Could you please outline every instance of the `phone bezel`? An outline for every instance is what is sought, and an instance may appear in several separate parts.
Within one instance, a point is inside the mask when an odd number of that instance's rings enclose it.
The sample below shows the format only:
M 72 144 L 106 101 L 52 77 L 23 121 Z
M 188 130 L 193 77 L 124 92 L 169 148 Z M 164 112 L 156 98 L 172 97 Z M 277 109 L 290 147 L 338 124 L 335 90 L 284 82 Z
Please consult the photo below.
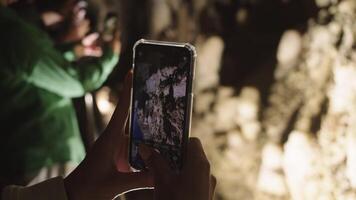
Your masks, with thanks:
M 185 124 L 183 132 L 184 133 L 183 137 L 181 153 L 182 157 L 182 161 L 181 164 L 177 170 L 181 170 L 186 157 L 186 150 L 187 144 L 191 129 L 192 108 L 193 104 L 193 84 L 195 73 L 196 58 L 197 54 L 194 46 L 188 43 L 181 43 L 161 41 L 149 40 L 143 39 L 139 39 L 135 44 L 133 48 L 133 52 L 132 69 L 135 74 L 135 64 L 137 47 L 142 44 L 149 45 L 168 46 L 184 48 L 188 50 L 190 54 L 190 67 L 189 74 L 187 84 L 187 104 L 185 112 Z M 133 171 L 140 171 L 143 169 L 137 169 L 133 164 L 131 155 L 132 143 L 133 143 L 132 136 L 132 122 L 133 110 L 132 106 L 134 101 L 133 97 L 134 89 L 132 85 L 131 90 L 131 95 L 129 123 L 129 134 L 128 157 L 130 166 Z

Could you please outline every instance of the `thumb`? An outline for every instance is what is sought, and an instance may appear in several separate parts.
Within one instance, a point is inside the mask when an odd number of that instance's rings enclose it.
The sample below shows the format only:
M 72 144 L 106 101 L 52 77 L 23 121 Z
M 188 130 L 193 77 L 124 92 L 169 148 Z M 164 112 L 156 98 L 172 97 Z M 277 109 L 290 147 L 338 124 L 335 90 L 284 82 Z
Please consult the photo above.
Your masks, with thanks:
M 168 163 L 157 150 L 144 144 L 140 144 L 139 147 L 139 153 L 145 164 L 147 168 L 153 171 L 154 175 L 160 177 L 164 177 L 170 174 L 171 172 L 171 170 L 168 164 Z
M 119 100 L 119 102 L 106 129 L 107 132 L 111 132 L 115 137 L 121 137 L 124 133 L 125 127 L 129 113 L 131 97 L 132 77 L 132 71 L 129 71 L 126 76 L 124 84 L 124 88 L 120 95 Z M 117 139 L 112 138 L 115 140 L 113 141 L 120 141 Z
M 116 167 L 118 171 L 123 172 L 130 172 L 132 171 L 128 163 L 129 157 L 128 159 L 129 152 L 128 154 L 129 138 L 127 137 L 122 137 L 119 142 L 117 150 L 115 153 L 116 154 L 115 157 Z

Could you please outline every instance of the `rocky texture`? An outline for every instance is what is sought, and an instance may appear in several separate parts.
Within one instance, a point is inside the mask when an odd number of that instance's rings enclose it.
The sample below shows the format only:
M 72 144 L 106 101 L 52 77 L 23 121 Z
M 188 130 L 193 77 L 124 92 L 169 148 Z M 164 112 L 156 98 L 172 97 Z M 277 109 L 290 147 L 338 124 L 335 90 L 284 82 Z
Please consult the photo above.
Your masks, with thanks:
M 270 102 L 283 99 L 275 97 L 279 93 L 284 94 L 288 91 L 294 90 L 293 94 L 280 103 L 272 104 L 266 113 L 284 110 L 285 114 L 281 115 L 279 120 L 288 119 L 284 124 L 289 126 L 277 134 L 273 131 L 268 132 L 272 128 L 268 120 L 264 121 L 267 133 L 275 133 L 268 136 L 282 143 L 287 140 L 284 146 L 284 171 L 292 199 L 353 199 L 355 194 L 352 183 L 355 178 L 351 174 L 349 168 L 355 149 L 351 150 L 350 145 L 353 141 L 352 136 L 355 131 L 350 122 L 355 114 L 354 110 L 356 93 L 354 87 L 356 77 L 354 72 L 356 60 L 354 56 L 355 52 L 355 43 L 354 39 L 356 31 L 356 12 L 355 1 L 327 2 L 317 1 L 318 5 L 323 7 L 319 13 L 319 18 L 314 21 L 310 21 L 307 32 L 302 36 L 302 45 L 304 50 L 298 59 L 299 63 L 285 75 L 277 78 L 273 91 L 270 97 Z M 291 79 L 299 73 L 300 79 L 289 82 L 282 81 Z M 297 106 L 293 108 L 290 103 L 291 99 L 298 100 Z M 281 69 L 282 65 L 276 69 L 276 73 Z
M 192 126 L 192 135 L 201 139 L 211 163 L 213 173 L 218 177 L 216 200 L 259 199 L 257 200 L 288 199 L 302 200 L 317 199 L 329 200 L 336 199 L 356 199 L 356 54 L 355 50 L 356 30 L 356 0 L 290 0 L 272 1 L 250 0 L 239 1 L 201 0 L 191 1 L 169 0 L 130 1 L 120 0 L 124 3 L 122 15 L 129 23 L 124 27 L 127 33 L 122 34 L 127 43 L 134 43 L 138 38 L 145 37 L 164 40 L 189 41 L 197 46 L 198 56 L 196 72 L 194 114 Z M 129 68 L 131 59 L 130 53 L 121 55 L 121 69 Z
M 286 30 L 281 38 L 276 57 L 277 61 L 274 77 L 274 82 L 269 93 L 267 106 L 261 105 L 260 92 L 253 87 L 244 86 L 237 92 L 235 88 L 218 85 L 217 79 L 220 68 L 214 63 L 220 63 L 220 54 L 216 53 L 218 44 L 215 38 L 206 39 L 198 46 L 200 61 L 198 59 L 195 113 L 192 132 L 202 139 L 213 167 L 213 171 L 218 178 L 217 199 L 294 199 L 298 200 L 321 199 L 356 199 L 356 129 L 355 125 L 356 115 L 356 2 L 352 0 L 335 1 L 317 0 L 316 4 L 320 9 L 316 18 L 309 20 L 306 30 L 296 29 Z M 211 48 L 210 51 L 203 48 Z

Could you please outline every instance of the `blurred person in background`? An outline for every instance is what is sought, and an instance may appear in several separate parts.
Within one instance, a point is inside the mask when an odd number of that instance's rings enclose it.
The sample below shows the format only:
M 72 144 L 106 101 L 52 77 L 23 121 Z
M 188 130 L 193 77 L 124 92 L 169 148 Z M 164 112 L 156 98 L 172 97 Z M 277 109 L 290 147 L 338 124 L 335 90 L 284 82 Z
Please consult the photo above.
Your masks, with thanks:
M 65 57 L 62 51 L 58 50 L 54 45 L 82 41 L 87 34 L 90 22 L 84 17 L 85 13 L 82 8 L 83 1 L 64 0 L 8 1 L 4 0 L 0 8 L 0 72 L 0 123 L 2 127 L 0 145 L 0 155 L 2 159 L 0 167 L 0 186 L 11 184 L 25 185 L 31 182 L 34 183 L 53 176 L 65 175 L 83 159 L 85 154 L 79 131 L 77 120 L 71 98 L 83 96 L 87 92 L 97 89 L 101 86 L 118 62 L 118 54 L 120 50 L 120 45 L 117 35 L 112 41 L 104 42 L 99 46 L 94 43 L 96 36 L 87 38 L 80 47 L 73 50 L 75 57 Z M 8 5 L 23 4 L 36 8 L 26 15 L 8 7 Z M 83 56 L 101 56 L 94 59 L 90 59 L 83 62 L 72 62 Z M 31 16 L 31 20 L 22 16 Z

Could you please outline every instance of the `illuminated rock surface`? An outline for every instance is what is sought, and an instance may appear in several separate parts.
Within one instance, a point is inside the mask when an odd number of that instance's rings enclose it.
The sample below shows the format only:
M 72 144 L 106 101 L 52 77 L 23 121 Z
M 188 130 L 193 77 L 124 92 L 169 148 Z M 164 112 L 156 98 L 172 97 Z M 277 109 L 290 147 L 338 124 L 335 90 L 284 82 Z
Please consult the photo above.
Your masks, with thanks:
M 238 93 L 231 87 L 218 85 L 217 77 L 220 68 L 215 67 L 203 68 L 219 62 L 220 54 L 214 57 L 202 50 L 202 58 L 209 57 L 209 62 L 198 61 L 195 112 L 192 133 L 201 138 L 211 161 L 214 174 L 218 177 L 217 199 L 287 199 L 304 200 L 321 199 L 325 200 L 340 199 L 356 199 L 356 58 L 356 1 L 352 0 L 337 1 L 317 0 L 315 4 L 321 8 L 315 20 L 309 20 L 306 31 L 289 29 L 282 35 L 277 53 L 277 63 L 274 72 L 275 79 L 268 96 L 268 106 L 261 106 L 260 93 L 252 87 L 244 86 Z M 209 46 L 208 42 L 199 46 Z
M 356 199 L 356 36 L 356 0 L 289 0 L 273 1 L 251 0 L 238 1 L 220 0 L 215 1 L 195 0 L 190 7 L 185 1 L 171 0 L 167 1 L 153 0 L 152 9 L 154 10 L 148 35 L 157 36 L 152 39 L 167 39 L 177 41 L 191 41 L 197 48 L 198 54 L 196 71 L 194 112 L 191 134 L 201 139 L 208 157 L 211 162 L 212 171 L 218 180 L 215 200 L 336 200 L 349 200 Z M 225 33 L 204 33 L 205 29 L 197 24 L 199 13 L 207 2 L 211 5 L 219 4 L 223 18 L 221 22 Z M 297 13 L 277 14 L 287 9 L 290 4 L 303 4 L 308 11 L 314 3 L 317 7 L 316 11 L 302 22 L 287 26 L 283 26 L 283 17 L 295 18 L 302 7 L 297 7 Z M 239 2 L 237 11 L 229 15 L 230 7 L 229 2 Z M 208 26 L 215 23 L 213 14 L 203 25 Z M 269 46 L 266 58 L 261 55 L 260 48 Z M 267 7 L 281 2 L 279 11 L 273 10 L 279 7 Z M 239 26 L 237 32 L 230 21 L 235 21 Z M 189 16 L 187 9 L 193 10 L 194 14 Z M 279 34 L 276 27 L 281 26 L 283 30 Z M 137 25 L 142 26 L 142 22 L 134 21 Z M 200 34 L 196 29 L 203 28 Z M 215 13 L 208 9 L 207 13 Z M 275 48 L 273 40 L 277 40 Z M 237 48 L 236 44 L 244 47 Z M 197 40 L 190 40 L 196 36 Z M 256 65 L 263 65 L 259 69 Z M 269 9 L 266 13 L 265 6 Z M 244 32 L 245 28 L 250 31 Z

